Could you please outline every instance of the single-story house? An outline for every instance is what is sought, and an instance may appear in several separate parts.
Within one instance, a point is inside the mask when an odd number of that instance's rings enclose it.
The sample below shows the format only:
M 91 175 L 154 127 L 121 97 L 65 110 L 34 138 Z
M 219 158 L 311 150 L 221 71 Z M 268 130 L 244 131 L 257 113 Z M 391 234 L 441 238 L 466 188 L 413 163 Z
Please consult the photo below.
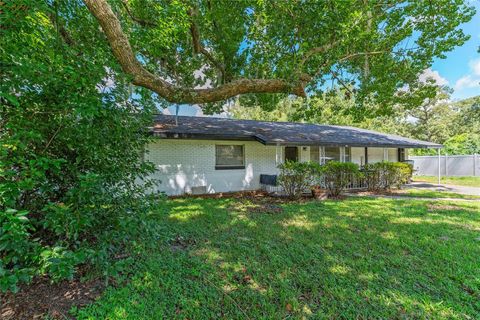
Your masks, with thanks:
M 157 169 L 154 178 L 159 179 L 158 190 L 170 195 L 178 195 L 186 193 L 211 193 L 261 189 L 260 175 L 278 175 L 277 165 L 287 160 L 302 161 L 314 161 L 322 164 L 329 160 L 350 161 L 360 165 L 381 161 L 405 161 L 408 157 L 408 148 L 441 148 L 438 144 L 401 137 L 353 127 L 285 122 L 271 122 L 208 117 L 198 117 L 158 115 L 149 129 L 156 139 L 148 147 L 144 158 L 154 163 Z

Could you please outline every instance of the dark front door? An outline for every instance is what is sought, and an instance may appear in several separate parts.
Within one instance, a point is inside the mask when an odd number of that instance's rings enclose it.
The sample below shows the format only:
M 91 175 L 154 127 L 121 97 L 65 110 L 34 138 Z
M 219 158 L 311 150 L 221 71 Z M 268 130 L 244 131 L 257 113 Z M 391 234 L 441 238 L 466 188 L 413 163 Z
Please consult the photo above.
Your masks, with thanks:
M 298 148 L 296 147 L 285 147 L 285 161 L 298 161 Z

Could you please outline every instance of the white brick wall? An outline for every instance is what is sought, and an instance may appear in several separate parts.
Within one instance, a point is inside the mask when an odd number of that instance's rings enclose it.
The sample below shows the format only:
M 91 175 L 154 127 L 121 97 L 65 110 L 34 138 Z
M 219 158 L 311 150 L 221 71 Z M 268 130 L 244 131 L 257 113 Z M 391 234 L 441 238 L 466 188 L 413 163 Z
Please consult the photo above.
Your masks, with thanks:
M 276 163 L 276 146 L 266 146 L 258 142 L 250 141 L 243 142 L 227 141 L 195 140 L 177 140 L 159 139 L 148 146 L 148 150 L 145 159 L 155 163 L 157 171 L 153 177 L 161 181 L 158 187 L 158 191 L 163 191 L 170 195 L 176 195 L 188 192 L 195 186 L 206 186 L 209 193 L 259 189 L 259 174 L 277 174 Z M 215 170 L 215 144 L 239 144 L 245 146 L 245 169 Z
M 260 174 L 278 174 L 276 159 L 276 146 L 266 146 L 258 142 L 250 141 L 191 140 L 169 139 L 159 139 L 148 146 L 145 159 L 154 163 L 157 170 L 153 177 L 160 181 L 156 191 L 163 191 L 170 195 L 177 195 L 190 192 L 192 187 L 205 186 L 209 193 L 260 189 L 259 178 Z M 215 144 L 233 144 L 244 145 L 245 159 L 245 169 L 215 170 Z M 383 160 L 383 148 L 368 148 L 369 159 L 371 163 Z M 364 155 L 364 148 L 358 148 L 352 147 L 352 161 L 360 165 L 361 159 Z M 305 148 L 299 146 L 299 158 L 303 161 L 309 161 L 310 155 L 309 147 Z M 389 161 L 396 161 L 397 156 L 395 147 L 388 150 Z M 284 151 L 282 147 L 279 151 L 283 162 Z

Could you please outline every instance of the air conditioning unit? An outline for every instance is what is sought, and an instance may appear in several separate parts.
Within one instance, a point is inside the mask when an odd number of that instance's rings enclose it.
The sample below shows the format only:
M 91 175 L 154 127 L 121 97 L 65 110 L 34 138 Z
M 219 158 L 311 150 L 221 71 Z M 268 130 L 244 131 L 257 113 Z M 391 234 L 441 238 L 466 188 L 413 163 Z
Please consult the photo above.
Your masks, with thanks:
M 207 187 L 205 186 L 193 186 L 190 188 L 190 192 L 193 196 L 194 195 L 206 194 L 207 192 Z

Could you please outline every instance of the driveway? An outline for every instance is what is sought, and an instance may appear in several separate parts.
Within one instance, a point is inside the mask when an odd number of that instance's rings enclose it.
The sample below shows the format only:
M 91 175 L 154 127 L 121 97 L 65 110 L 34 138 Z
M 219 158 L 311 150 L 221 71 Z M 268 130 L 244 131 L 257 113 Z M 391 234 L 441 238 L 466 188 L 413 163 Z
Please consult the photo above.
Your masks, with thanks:
M 452 185 L 446 185 L 444 184 L 440 185 L 423 182 L 413 182 L 405 186 L 405 189 L 413 188 L 415 189 L 437 191 L 442 191 L 455 193 L 467 195 L 476 195 L 480 196 L 480 187 L 472 187 Z

